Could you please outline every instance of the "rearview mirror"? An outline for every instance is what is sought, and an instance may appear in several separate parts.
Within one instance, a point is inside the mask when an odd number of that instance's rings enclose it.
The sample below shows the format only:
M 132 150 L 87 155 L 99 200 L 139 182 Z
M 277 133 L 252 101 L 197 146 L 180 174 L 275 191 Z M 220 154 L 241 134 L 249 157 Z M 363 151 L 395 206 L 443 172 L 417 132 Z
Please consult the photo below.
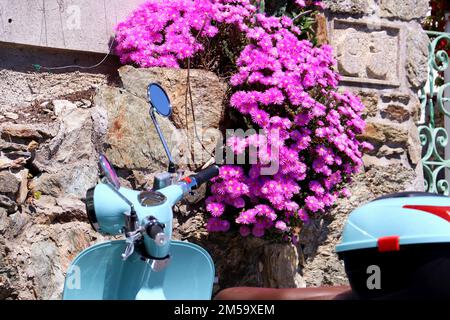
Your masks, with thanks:
M 155 115 L 155 112 L 164 117 L 169 117 L 172 113 L 172 108 L 169 97 L 163 88 L 158 84 L 152 82 L 147 89 L 148 101 L 151 107 L 149 112 L 158 134 L 162 143 L 167 156 L 169 160 L 168 173 L 176 173 L 176 166 L 173 159 L 168 146 L 167 142 L 164 137 Z
M 108 183 L 112 186 L 117 190 L 121 189 L 120 188 L 120 182 L 116 172 L 105 155 L 101 154 L 99 157 L 99 165 L 102 173 L 105 177 Z
M 169 117 L 172 113 L 172 108 L 169 97 L 163 88 L 159 84 L 153 83 L 148 86 L 148 100 L 153 109 L 160 115 L 164 117 Z

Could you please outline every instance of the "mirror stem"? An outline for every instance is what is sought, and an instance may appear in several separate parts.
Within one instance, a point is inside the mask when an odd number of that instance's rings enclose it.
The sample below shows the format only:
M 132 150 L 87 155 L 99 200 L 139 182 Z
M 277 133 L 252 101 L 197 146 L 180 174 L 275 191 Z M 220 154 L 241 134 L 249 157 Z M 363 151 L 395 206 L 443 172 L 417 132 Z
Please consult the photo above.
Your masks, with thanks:
M 174 162 L 168 146 L 166 141 L 163 135 L 159 125 L 156 118 L 153 108 L 152 108 L 150 113 L 151 117 L 156 129 L 162 143 L 167 156 L 169 160 L 169 164 L 168 171 L 170 173 L 176 173 L 176 166 Z
M 126 204 L 130 206 L 130 213 L 131 215 L 136 214 L 135 208 L 132 202 L 129 200 L 123 195 L 122 195 L 120 191 L 118 190 L 113 186 L 109 183 L 105 183 L 113 192 L 123 200 Z

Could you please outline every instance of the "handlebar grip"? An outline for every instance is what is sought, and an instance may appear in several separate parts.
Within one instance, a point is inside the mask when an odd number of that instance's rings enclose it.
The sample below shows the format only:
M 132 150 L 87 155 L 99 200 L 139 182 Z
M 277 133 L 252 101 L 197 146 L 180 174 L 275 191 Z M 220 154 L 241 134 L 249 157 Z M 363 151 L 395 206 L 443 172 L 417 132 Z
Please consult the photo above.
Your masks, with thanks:
M 220 169 L 218 165 L 213 165 L 209 167 L 190 177 L 195 180 L 197 189 L 200 185 L 201 185 L 205 183 L 218 176 L 220 171 Z

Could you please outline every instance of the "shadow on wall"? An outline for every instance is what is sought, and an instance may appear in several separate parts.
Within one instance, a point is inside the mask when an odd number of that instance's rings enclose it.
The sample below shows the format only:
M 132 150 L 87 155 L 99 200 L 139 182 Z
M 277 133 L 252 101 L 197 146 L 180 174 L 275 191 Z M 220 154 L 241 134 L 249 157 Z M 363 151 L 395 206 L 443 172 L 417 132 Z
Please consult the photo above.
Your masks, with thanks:
M 0 69 L 6 69 L 19 72 L 34 72 L 38 71 L 55 73 L 55 74 L 79 71 L 84 73 L 95 74 L 105 74 L 112 75 L 117 74 L 117 69 L 121 66 L 118 57 L 112 54 L 107 55 L 102 53 L 86 52 L 71 50 L 65 50 L 41 47 L 22 45 L 0 42 Z M 51 69 L 46 71 L 46 67 Z

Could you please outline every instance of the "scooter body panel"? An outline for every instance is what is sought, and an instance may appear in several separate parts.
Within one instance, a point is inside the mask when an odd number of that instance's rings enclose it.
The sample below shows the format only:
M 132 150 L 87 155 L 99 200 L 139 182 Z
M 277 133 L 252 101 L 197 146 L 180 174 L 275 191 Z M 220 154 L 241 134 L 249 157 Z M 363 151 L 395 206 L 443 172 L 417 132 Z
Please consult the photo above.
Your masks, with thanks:
M 66 279 L 63 296 L 63 300 L 153 300 L 207 300 L 211 299 L 215 273 L 214 264 L 209 254 L 202 248 L 192 243 L 176 241 L 171 241 L 171 259 L 169 265 L 163 270 L 159 272 L 153 272 L 150 263 L 143 261 L 137 252 L 125 261 L 120 258 L 126 246 L 126 241 L 112 241 L 92 246 L 81 253 L 74 261 L 69 269 Z
M 125 225 L 124 213 L 129 211 L 130 207 L 106 184 L 98 184 L 94 192 L 94 200 L 96 216 L 99 222 L 100 230 L 103 234 L 114 235 L 120 235 Z M 134 205 L 140 224 L 148 217 L 153 216 L 166 226 L 164 231 L 169 239 L 172 237 L 172 219 L 173 213 L 172 209 L 173 205 L 179 201 L 183 195 L 183 191 L 181 187 L 177 185 L 172 185 L 158 191 L 168 199 L 163 203 L 156 206 L 146 207 L 142 206 L 138 199 L 140 192 L 122 187 L 119 191 L 123 195 Z M 148 237 L 144 235 L 144 241 L 147 251 L 152 253 L 154 257 L 165 257 L 170 251 L 170 243 L 159 247 L 155 242 Z
M 344 229 L 342 242 L 336 246 L 336 252 L 340 253 L 350 251 L 362 249 L 375 248 L 378 246 L 378 238 L 393 236 L 399 237 L 399 245 L 408 245 L 430 243 L 450 243 L 450 221 L 443 216 L 428 213 L 423 210 L 412 209 L 411 207 L 429 206 L 439 208 L 445 213 L 445 215 L 450 217 L 450 197 L 443 197 L 423 196 L 421 197 L 413 197 L 389 198 L 371 202 L 354 210 L 350 215 Z

